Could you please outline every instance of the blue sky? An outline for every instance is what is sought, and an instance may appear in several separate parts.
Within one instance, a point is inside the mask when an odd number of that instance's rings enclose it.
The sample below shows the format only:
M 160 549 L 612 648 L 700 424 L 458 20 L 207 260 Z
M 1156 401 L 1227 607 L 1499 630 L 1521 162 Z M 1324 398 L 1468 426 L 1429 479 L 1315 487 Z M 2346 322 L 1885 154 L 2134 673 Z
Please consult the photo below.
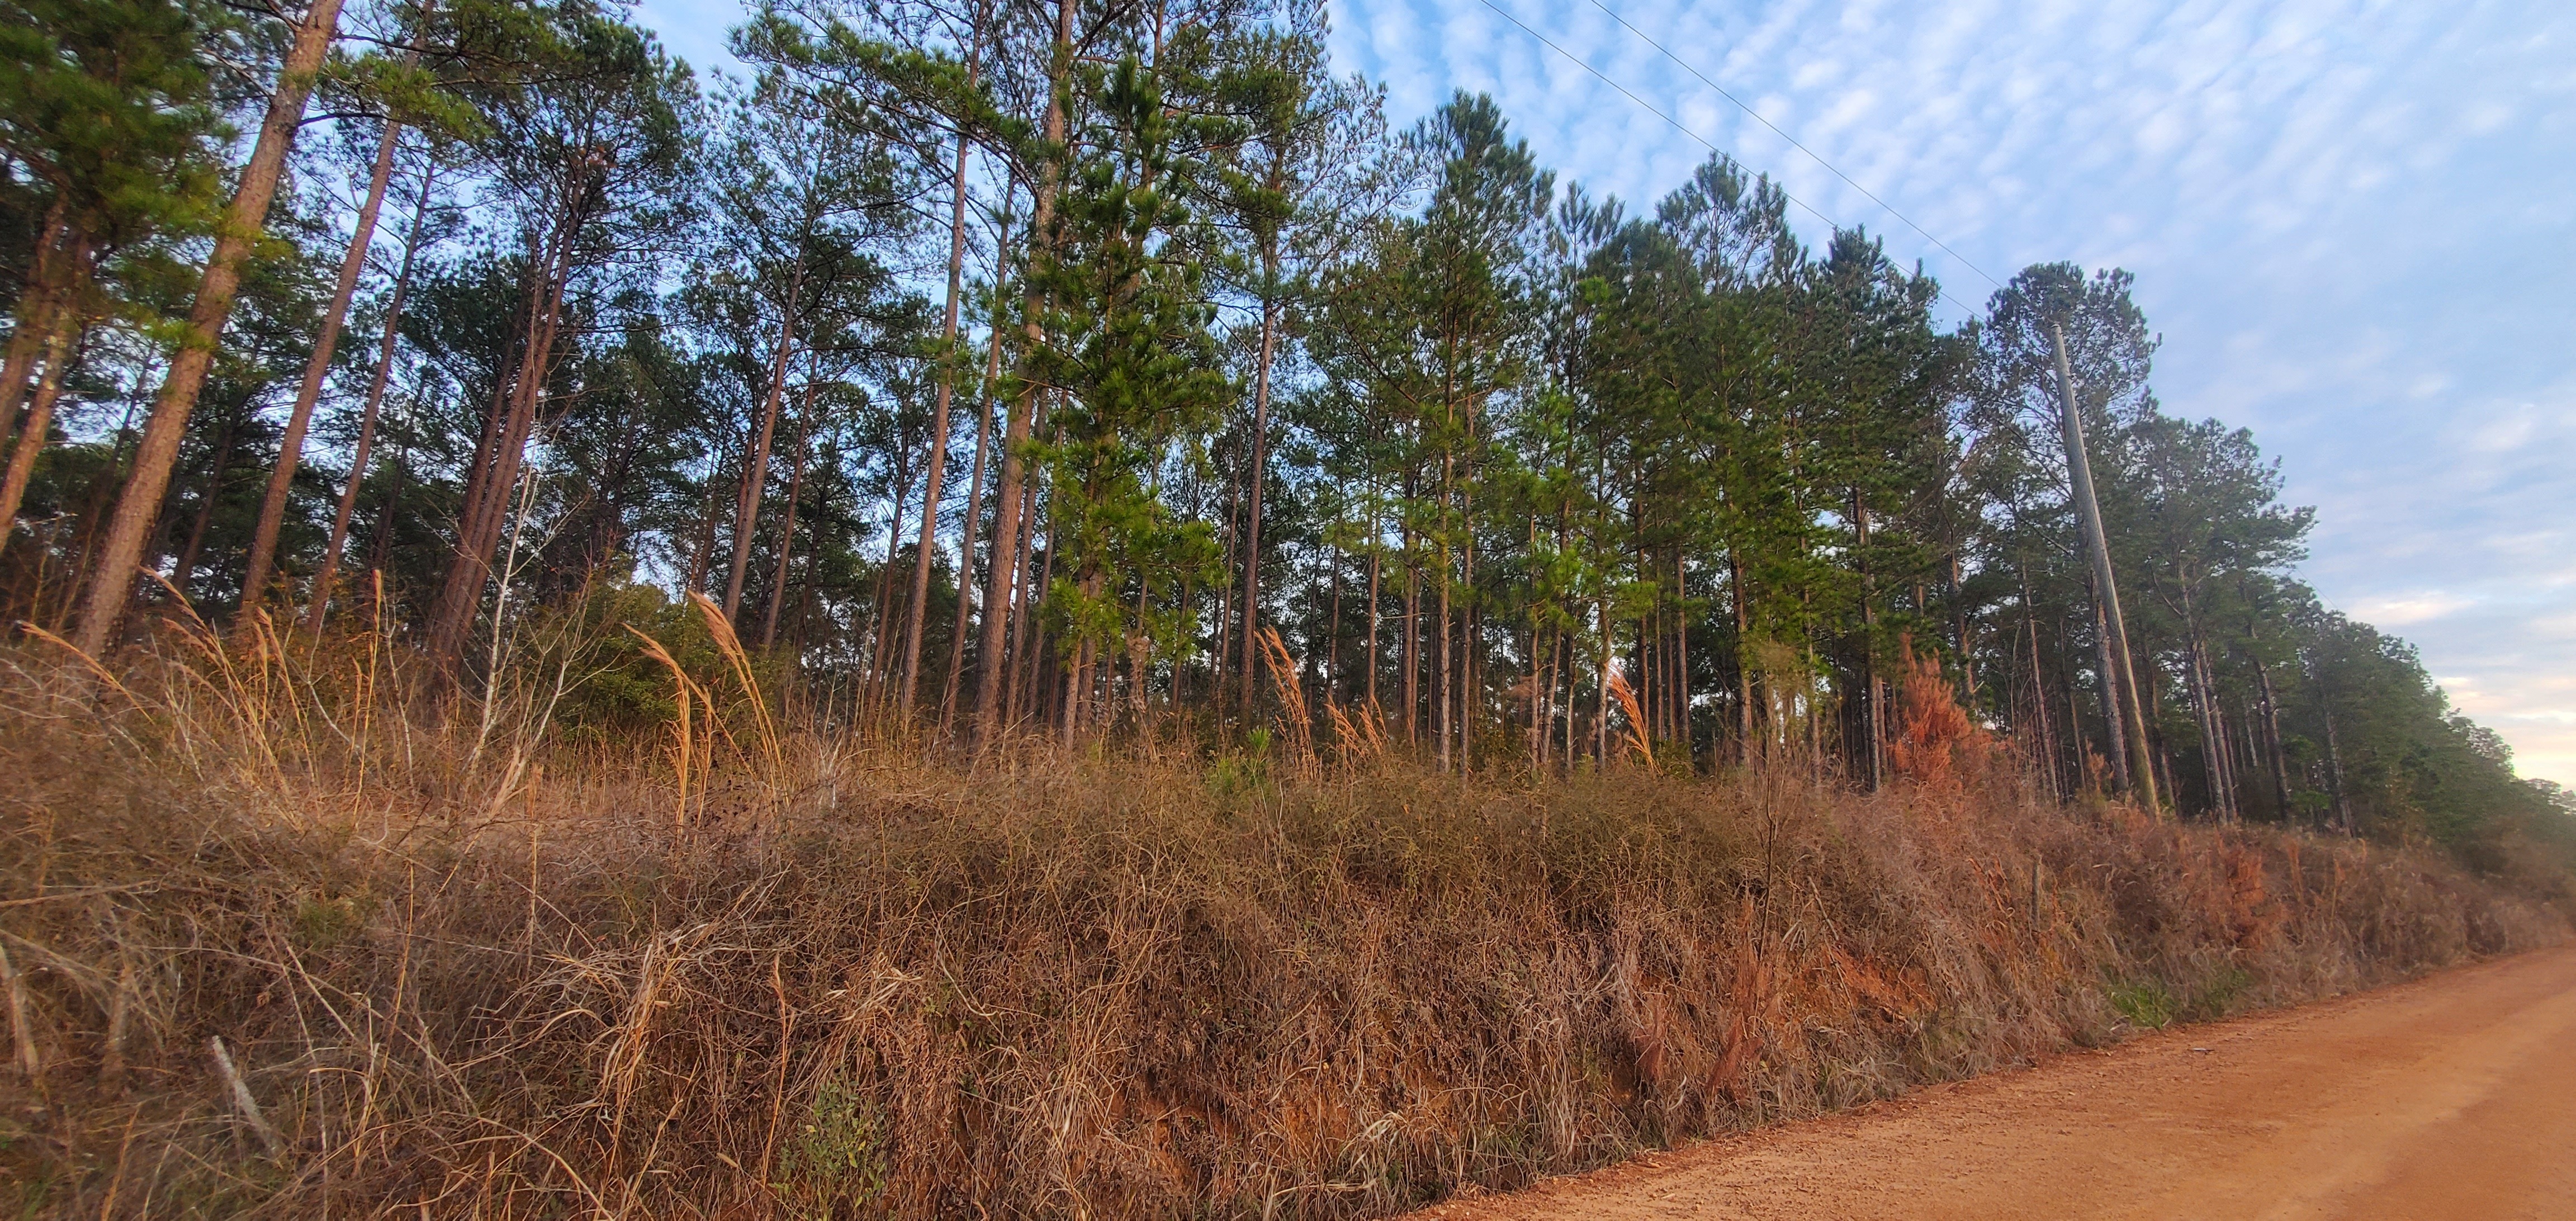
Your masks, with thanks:
M 2576 4 L 2353 0 L 1948 0 L 1944 3 L 1603 0 L 1613 10 L 1991 275 L 2058 258 L 2135 272 L 2138 300 L 2164 338 L 2155 383 L 2168 412 L 2247 426 L 2284 465 L 2290 500 L 2321 511 L 2306 576 L 2332 604 L 2413 641 L 2454 701 L 2515 744 L 2523 773 L 2576 783 L 2576 355 Z M 1649 206 L 1707 156 L 1705 148 L 1474 0 L 1336 0 L 1333 11 L 1336 63 L 1387 85 L 1391 118 L 1405 125 L 1460 88 L 1494 94 L 1543 163 L 1594 191 Z M 1901 261 L 1921 257 L 1957 301 L 1982 302 L 1987 282 L 1618 24 L 1590 0 L 1492 2 L 1839 223 L 1868 225 Z M 720 62 L 721 32 L 739 10 L 728 0 L 650 0 L 638 14 L 692 63 Z M 1812 241 L 1824 222 L 1797 214 Z

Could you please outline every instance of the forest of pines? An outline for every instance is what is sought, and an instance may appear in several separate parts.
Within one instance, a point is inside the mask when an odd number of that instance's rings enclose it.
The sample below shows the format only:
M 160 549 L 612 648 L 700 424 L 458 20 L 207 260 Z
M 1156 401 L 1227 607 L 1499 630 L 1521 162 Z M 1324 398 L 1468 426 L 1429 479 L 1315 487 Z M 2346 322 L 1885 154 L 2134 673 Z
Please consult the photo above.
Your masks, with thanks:
M 0 295 L 12 319 L 0 389 L 0 609 L 25 632 L 106 660 L 178 617 L 315 635 L 379 629 L 424 659 L 419 701 L 472 700 L 513 664 L 561 664 L 550 721 L 565 741 L 646 739 L 685 711 L 664 670 L 712 653 L 701 595 L 767 677 L 824 722 L 958 753 L 1025 741 L 1164 743 L 1255 754 L 1367 742 L 1453 773 L 1563 774 L 1641 758 L 1676 774 L 1786 759 L 1862 790 L 1895 774 L 1905 692 L 1935 683 L 2059 797 L 2118 792 L 2166 813 L 2440 843 L 2476 869 L 2511 835 L 2563 836 L 2564 793 L 2515 778 L 2500 738 L 2450 711 L 2407 645 L 2328 608 L 2293 574 L 2311 523 L 2247 431 L 2161 412 L 2149 376 L 2158 340 L 2121 271 L 2033 265 L 1951 327 L 1934 282 L 1857 228 L 1802 239 L 1773 180 L 1720 155 L 1651 207 L 1591 195 L 1542 168 L 1492 100 L 1466 95 L 1398 124 L 1372 82 L 1334 74 L 1320 0 L 798 0 L 745 12 L 730 41 L 745 77 L 696 75 L 617 8 L 576 0 L 317 0 L 302 10 L 183 0 L 0 0 Z

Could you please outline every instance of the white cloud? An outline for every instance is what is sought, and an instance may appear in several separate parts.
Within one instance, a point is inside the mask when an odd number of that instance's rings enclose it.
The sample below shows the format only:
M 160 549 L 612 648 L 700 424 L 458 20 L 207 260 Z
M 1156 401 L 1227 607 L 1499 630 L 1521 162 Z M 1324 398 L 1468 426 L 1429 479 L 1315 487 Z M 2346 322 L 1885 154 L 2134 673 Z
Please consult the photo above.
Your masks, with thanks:
M 1965 0 L 1944 4 L 1604 1 L 1991 273 L 2054 258 L 2130 268 L 2150 318 L 2165 334 L 2157 381 L 2169 410 L 2248 425 L 2285 464 L 2291 501 L 2321 508 L 2310 574 L 2328 600 L 2409 636 L 2520 749 L 2524 768 L 2575 782 L 2576 635 L 2544 625 L 2576 617 L 2576 526 L 2561 524 L 2576 497 L 2576 373 L 2570 368 L 2564 301 L 2576 295 L 2576 209 L 2575 7 L 2543 2 L 2406 5 L 2374 0 Z M 1591 188 L 1647 207 L 1704 156 L 1699 147 L 1487 12 L 1481 0 L 1340 0 L 1345 30 L 1406 13 L 1403 39 L 1340 39 L 1347 63 L 1388 79 L 1397 122 L 1408 121 L 1459 85 L 1491 89 L 1544 161 Z M 1921 255 L 1957 301 L 1980 302 L 1988 288 L 1972 273 L 1582 1 L 1494 1 L 1843 223 L 1867 223 L 1900 259 Z
M 2406 627 L 2442 618 L 2476 605 L 2474 600 L 2436 591 L 2409 596 L 2376 595 L 2362 598 L 2345 608 L 2350 615 L 2382 628 Z

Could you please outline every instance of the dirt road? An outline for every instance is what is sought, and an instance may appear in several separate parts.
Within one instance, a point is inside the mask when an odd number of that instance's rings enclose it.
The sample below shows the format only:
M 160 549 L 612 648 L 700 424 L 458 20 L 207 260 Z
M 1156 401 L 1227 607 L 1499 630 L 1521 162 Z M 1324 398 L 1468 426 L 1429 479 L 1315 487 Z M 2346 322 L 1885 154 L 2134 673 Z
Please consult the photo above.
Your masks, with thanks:
M 1448 1221 L 1812 1218 L 1968 1219 L 2151 1218 L 2166 1220 L 2361 1218 L 2422 1221 L 2576 1218 L 2576 950 L 2555 950 L 2468 968 L 2315 1006 L 2157 1034 L 2105 1052 L 2071 1054 L 2032 1069 L 1936 1088 L 1888 1105 L 1666 1153 L 1504 1197 L 1453 1203 L 1424 1215 Z

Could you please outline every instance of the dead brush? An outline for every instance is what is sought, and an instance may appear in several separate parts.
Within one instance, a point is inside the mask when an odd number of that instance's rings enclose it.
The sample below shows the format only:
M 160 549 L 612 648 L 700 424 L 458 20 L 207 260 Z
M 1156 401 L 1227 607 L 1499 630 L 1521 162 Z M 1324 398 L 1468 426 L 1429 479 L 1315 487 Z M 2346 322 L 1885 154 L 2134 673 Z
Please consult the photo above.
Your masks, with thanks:
M 1296 661 L 1274 626 L 1256 634 L 1281 704 L 1281 719 L 1287 731 L 1287 743 L 1293 765 L 1302 769 L 1312 761 L 1314 752 L 1312 718 L 1303 695 Z
M 703 793 L 707 770 L 713 766 L 714 734 L 719 723 L 710 692 L 688 674 L 684 666 L 656 639 L 629 624 L 625 628 L 639 640 L 647 655 L 666 667 L 672 676 L 676 714 L 671 725 L 674 786 L 674 813 L 671 825 L 675 841 L 685 841 L 692 815 L 691 797 L 693 788 Z M 707 740 L 700 742 L 700 724 L 706 726 Z
M 0 1169 L 29 1215 L 350 1217 L 1377 1216 L 1698 1135 L 1854 1103 L 2125 1032 L 2118 989 L 2156 987 L 2187 1017 L 2320 995 L 2564 936 L 2557 914 L 2417 853 L 2249 827 L 2225 832 L 2042 800 L 2009 769 L 1972 770 L 1954 791 L 1861 795 L 1818 784 L 1797 762 L 1708 781 L 1635 769 L 1550 782 L 1458 780 L 1397 763 L 1229 791 L 1187 762 L 1052 751 L 945 765 L 891 739 L 822 731 L 769 708 L 738 645 L 698 664 L 660 651 L 690 725 L 665 744 L 571 744 L 543 732 L 550 693 L 582 663 L 531 645 L 479 752 L 480 709 L 439 719 L 409 694 L 392 642 L 174 636 L 112 674 L 39 640 L 0 653 L 0 939 L 9 964 L 10 1066 L 0 1083 Z M 1378 716 L 1326 708 L 1345 761 L 1379 753 Z
M 1340 705 L 1327 697 L 1324 707 L 1334 729 L 1334 743 L 1337 756 L 1345 771 L 1355 770 L 1386 757 L 1390 744 L 1386 730 L 1384 713 L 1373 701 L 1366 705 L 1354 705 L 1347 714 Z
M 1646 728 L 1647 722 L 1635 691 L 1625 678 L 1623 669 L 1614 663 L 1605 670 L 1608 690 L 1619 706 L 1625 720 L 1626 735 L 1622 746 L 1635 754 L 1642 765 L 1652 768 L 1655 763 L 1653 748 Z

